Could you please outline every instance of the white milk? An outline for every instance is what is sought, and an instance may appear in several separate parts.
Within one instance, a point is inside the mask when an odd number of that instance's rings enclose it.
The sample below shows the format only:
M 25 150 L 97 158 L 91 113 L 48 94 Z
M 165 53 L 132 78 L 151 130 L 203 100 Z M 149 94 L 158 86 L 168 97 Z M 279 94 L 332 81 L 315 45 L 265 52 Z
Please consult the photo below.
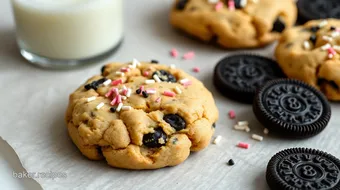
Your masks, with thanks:
M 43 57 L 58 59 L 87 59 L 101 54 L 115 47 L 121 41 L 123 34 L 123 13 L 122 0 L 12 0 L 17 30 L 17 37 L 20 48 Z

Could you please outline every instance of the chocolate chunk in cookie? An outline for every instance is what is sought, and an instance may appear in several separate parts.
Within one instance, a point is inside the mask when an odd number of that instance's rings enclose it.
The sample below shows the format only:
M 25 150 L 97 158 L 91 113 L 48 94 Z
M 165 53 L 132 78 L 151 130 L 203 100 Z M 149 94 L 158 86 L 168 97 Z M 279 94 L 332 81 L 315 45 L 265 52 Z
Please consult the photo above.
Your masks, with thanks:
M 240 9 L 245 7 L 247 3 L 247 0 L 234 0 L 235 6 L 236 9 Z M 227 4 L 229 3 L 227 2 L 226 2 Z
M 177 81 L 175 77 L 167 71 L 163 70 L 158 70 L 160 71 L 155 71 L 152 75 L 154 78 L 154 75 L 157 75 L 161 81 L 168 82 L 176 83 L 175 82 Z
M 184 10 L 185 7 L 189 0 L 179 0 L 176 5 L 176 9 L 179 10 Z
M 242 102 L 251 104 L 255 95 L 255 91 L 260 87 L 267 82 L 271 80 L 285 77 L 281 70 L 276 62 L 268 58 L 263 57 L 254 55 L 241 54 L 224 58 L 219 62 L 215 68 L 214 79 L 214 83 L 217 89 L 224 95 L 232 99 Z
M 280 79 L 271 81 L 264 85 L 258 92 L 253 105 L 253 110 L 256 117 L 265 127 L 278 134 L 286 137 L 297 138 L 304 138 L 316 135 L 322 131 L 327 125 L 331 116 L 331 111 L 329 103 L 323 94 L 313 87 L 301 81 L 290 79 Z
M 303 148 L 291 148 L 279 152 L 271 158 L 267 166 L 266 179 L 270 189 L 275 190 L 323 190 L 340 190 L 340 160 L 332 155 L 322 151 L 313 149 Z
M 144 135 L 143 138 L 143 144 L 148 147 L 151 148 L 157 148 L 165 145 L 167 141 L 167 137 L 162 128 L 156 128 L 154 131 L 154 133 L 149 133 Z
M 101 78 L 103 79 L 100 79 L 96 81 L 94 81 L 88 84 L 86 84 L 84 88 L 87 90 L 88 90 L 92 89 L 97 90 L 98 86 L 105 82 L 107 79 L 105 78 Z
M 311 32 L 315 33 L 321 28 L 318 26 L 312 26 L 310 29 Z
M 300 0 L 297 2 L 298 12 L 298 18 L 299 22 L 304 23 L 310 20 L 313 20 L 327 18 L 340 18 L 340 1 L 338 0 Z
M 279 17 L 278 16 L 273 25 L 272 33 L 273 32 L 278 32 L 280 33 L 284 31 L 286 27 L 283 18 Z
M 167 114 L 169 115 L 165 115 L 163 118 L 164 121 L 170 124 L 170 126 L 176 130 L 177 131 L 179 131 L 186 128 L 186 123 L 184 119 L 180 116 L 177 114 Z
M 312 34 L 309 39 L 312 43 L 313 44 L 315 45 L 317 40 L 317 36 L 314 34 Z

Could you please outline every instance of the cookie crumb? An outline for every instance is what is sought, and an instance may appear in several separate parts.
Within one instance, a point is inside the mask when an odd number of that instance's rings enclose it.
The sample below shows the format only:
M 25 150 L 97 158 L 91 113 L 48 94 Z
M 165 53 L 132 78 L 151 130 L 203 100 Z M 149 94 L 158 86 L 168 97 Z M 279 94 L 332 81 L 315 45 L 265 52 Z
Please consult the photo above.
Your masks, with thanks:
M 195 73 L 199 73 L 200 72 L 200 68 L 198 67 L 194 67 L 193 70 Z
M 218 135 L 220 136 L 218 136 L 214 139 L 213 144 L 217 144 L 221 141 L 222 137 L 223 136 Z
M 193 59 L 195 57 L 195 53 L 193 51 L 189 51 L 191 52 L 188 52 L 183 55 L 183 59 L 188 60 Z
M 178 53 L 177 49 L 173 48 L 170 52 L 171 56 L 175 58 L 179 57 L 178 56 Z
M 267 135 L 269 134 L 269 131 L 266 127 L 263 132 L 266 136 Z
M 87 97 L 87 102 L 91 102 L 97 99 L 95 98 L 97 97 L 93 96 L 88 98 Z
M 96 109 L 99 110 L 105 105 L 102 101 L 101 103 L 96 106 Z
M 235 165 L 235 161 L 234 163 L 233 159 L 231 159 L 228 161 L 228 165 L 231 166 Z
M 252 137 L 252 139 L 259 141 L 263 141 L 263 137 L 259 135 L 255 134 L 253 134 Z
M 248 149 L 250 146 L 248 143 L 240 142 L 239 142 L 237 146 L 241 148 Z

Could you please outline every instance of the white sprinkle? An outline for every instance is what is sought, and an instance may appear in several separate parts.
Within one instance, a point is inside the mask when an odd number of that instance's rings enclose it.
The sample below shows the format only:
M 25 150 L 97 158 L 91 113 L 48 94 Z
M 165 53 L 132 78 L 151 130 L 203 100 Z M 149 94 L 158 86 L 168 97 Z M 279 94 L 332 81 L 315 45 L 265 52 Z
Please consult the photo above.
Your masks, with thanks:
M 147 84 L 151 84 L 155 83 L 155 80 L 151 79 L 149 80 L 145 80 L 146 85 Z M 155 74 L 154 76 L 156 76 Z
M 161 81 L 159 77 L 157 76 L 159 75 L 153 75 L 154 80 L 158 83 L 162 82 Z
M 322 36 L 322 39 L 329 42 L 333 41 L 333 39 L 331 37 L 327 36 Z
M 120 89 L 119 91 L 120 95 L 123 91 L 123 89 Z
M 326 50 L 332 47 L 331 46 L 328 42 L 327 44 L 326 44 L 322 46 L 321 45 L 321 49 L 325 51 Z
M 340 51 L 340 46 L 336 45 L 335 46 L 334 44 L 333 49 Z
M 240 5 L 242 6 L 240 7 L 245 7 L 247 4 L 247 0 L 241 0 Z
M 175 64 L 171 64 L 170 67 L 171 69 L 175 69 L 176 67 L 176 65 Z
M 131 88 L 128 88 L 127 90 L 126 97 L 130 97 L 131 96 L 131 92 L 132 92 Z
M 95 96 L 87 98 L 87 102 L 90 102 L 96 100 L 96 97 Z
M 149 88 L 147 91 L 148 94 L 156 94 L 156 90 L 152 89 L 150 90 Z
M 209 3 L 214 4 L 219 2 L 219 0 L 208 0 Z
M 131 64 L 133 65 L 128 65 L 129 68 L 132 69 L 136 68 L 136 65 Z
M 259 135 L 253 134 L 252 137 L 252 139 L 259 141 L 263 141 L 263 137 Z
M 131 96 L 132 90 L 133 89 L 129 88 L 127 90 L 126 96 L 129 97 Z
M 235 130 L 244 131 L 245 131 L 246 127 L 244 126 L 235 125 L 234 128 Z
M 141 64 L 138 60 L 134 58 L 132 63 L 134 64 L 132 65 L 138 66 L 142 65 Z
M 216 144 L 218 144 L 220 142 L 222 138 L 222 136 L 218 136 L 214 139 L 213 143 Z
M 130 106 L 122 106 L 121 110 L 122 109 L 124 111 L 128 111 L 132 109 L 132 107 Z
M 247 133 L 250 132 L 250 129 L 247 125 L 245 129 L 245 130 Z
M 331 35 L 333 38 L 340 36 L 340 32 L 336 31 L 334 32 L 332 32 Z
M 177 86 L 176 85 L 175 90 L 177 94 L 181 94 L 182 92 L 182 90 Z
M 123 106 L 123 103 L 119 103 L 118 107 L 116 109 L 117 112 L 120 112 Z
M 306 40 L 307 41 L 304 41 L 303 45 L 305 50 L 310 50 L 311 46 L 310 47 L 310 42 Z
M 180 83 L 183 84 L 189 81 L 189 79 L 185 78 L 186 79 L 182 79 L 181 78 Z
M 122 100 L 126 100 L 128 98 L 125 96 L 121 96 Z
M 327 25 L 328 23 L 328 21 L 327 20 L 323 20 L 323 21 L 319 23 L 319 27 L 321 28 Z
M 239 121 L 238 124 L 240 126 L 245 126 L 249 125 L 248 121 Z
M 101 103 L 96 106 L 96 109 L 99 110 L 105 105 L 102 101 Z
M 265 135 L 269 134 L 269 131 L 266 127 L 263 132 Z
M 112 80 L 110 79 L 106 80 L 103 84 L 105 86 L 109 86 L 107 85 L 111 84 Z
M 118 71 L 116 71 L 116 75 L 118 75 L 122 77 L 125 76 L 125 73 Z
M 127 88 L 124 84 L 122 88 L 124 89 L 122 90 L 127 90 Z

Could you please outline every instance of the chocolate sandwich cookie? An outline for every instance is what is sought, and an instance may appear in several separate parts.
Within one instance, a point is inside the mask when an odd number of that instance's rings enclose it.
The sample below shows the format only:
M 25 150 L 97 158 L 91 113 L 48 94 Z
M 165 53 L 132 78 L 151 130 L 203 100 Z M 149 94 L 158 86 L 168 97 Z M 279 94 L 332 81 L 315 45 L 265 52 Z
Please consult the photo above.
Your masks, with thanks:
M 339 19 L 340 17 L 340 1 L 338 0 L 300 0 L 297 2 L 298 12 L 298 21 L 302 23 L 304 23 L 311 20 L 323 19 L 330 18 L 335 18 Z
M 267 166 L 266 179 L 269 186 L 272 190 L 340 190 L 340 160 L 332 155 L 322 151 L 313 149 L 303 148 L 292 148 L 281 151 L 272 157 Z
M 257 89 L 258 88 L 267 82 L 271 80 L 285 77 L 281 70 L 276 62 L 270 59 L 261 56 L 244 54 L 239 54 L 241 55 L 236 55 L 227 57 L 218 62 L 215 68 L 214 79 L 214 83 L 217 89 L 224 95 L 234 100 L 246 103 L 252 103 Z
M 272 131 L 284 136 L 294 138 L 304 138 L 316 135 L 322 131 L 327 125 L 331 116 L 331 109 L 327 100 L 323 94 L 313 87 L 301 81 L 290 79 L 280 79 L 269 82 L 259 89 L 253 104 L 253 111 L 259 122 Z

